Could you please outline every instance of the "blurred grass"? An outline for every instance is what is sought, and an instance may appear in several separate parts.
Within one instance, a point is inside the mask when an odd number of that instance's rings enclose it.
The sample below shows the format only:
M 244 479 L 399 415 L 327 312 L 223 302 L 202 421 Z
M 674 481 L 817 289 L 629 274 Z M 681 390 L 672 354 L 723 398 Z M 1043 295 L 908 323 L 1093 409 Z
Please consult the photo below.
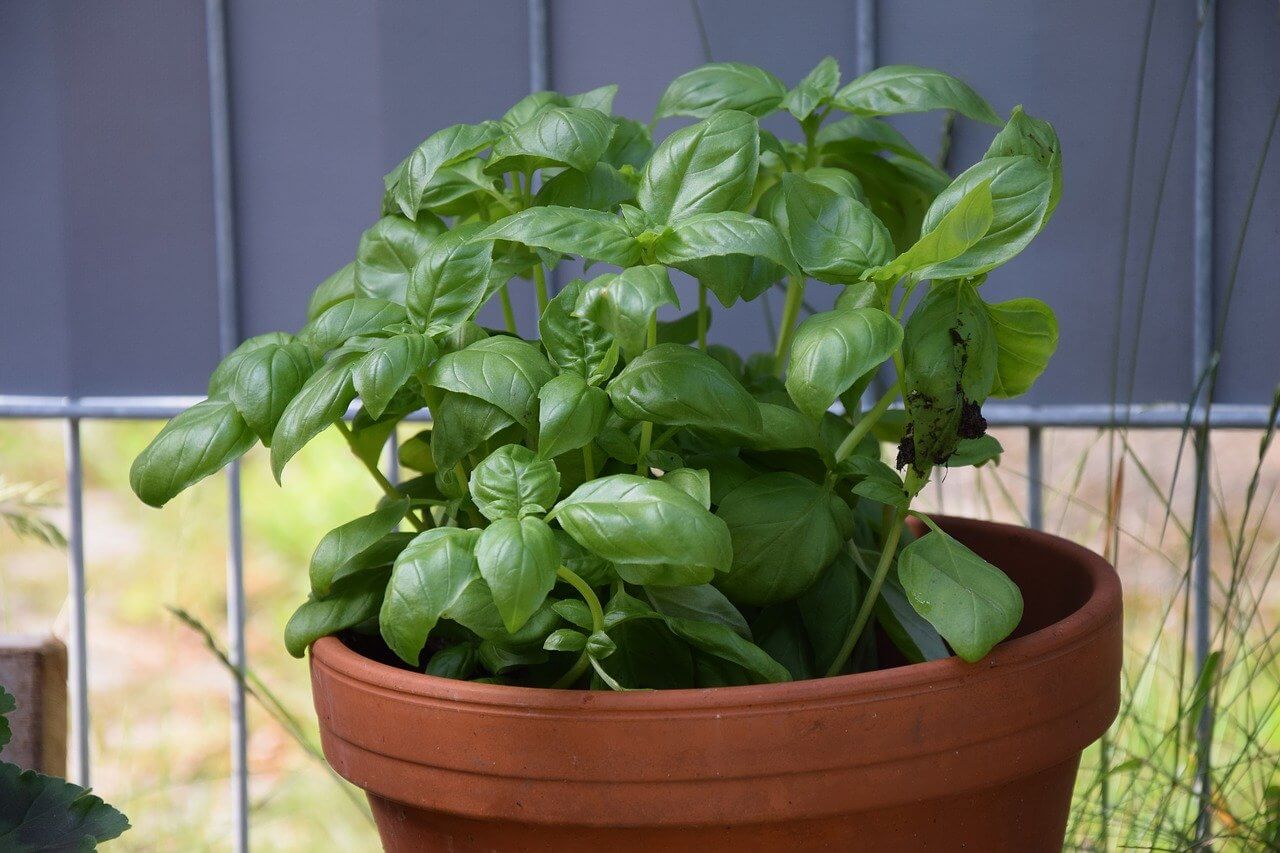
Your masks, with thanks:
M 1069 838 L 1072 849 L 1188 849 L 1194 844 L 1196 815 L 1194 725 L 1199 694 L 1215 711 L 1214 779 L 1222 792 L 1214 826 L 1218 849 L 1262 849 L 1263 839 L 1280 831 L 1275 802 L 1280 798 L 1280 665 L 1274 643 L 1280 601 L 1271 580 L 1280 552 L 1280 518 L 1273 508 L 1280 468 L 1272 453 L 1259 465 L 1257 431 L 1214 434 L 1213 543 L 1220 671 L 1200 692 L 1183 642 L 1193 484 L 1191 450 L 1173 430 L 1128 433 L 1120 443 L 1126 480 L 1118 514 L 1118 561 L 1126 592 L 1127 655 L 1124 711 L 1113 732 L 1107 784 L 1111 804 L 1103 834 L 1099 749 L 1085 754 Z M 220 477 L 199 485 L 159 512 L 140 505 L 127 489 L 127 465 L 157 427 L 153 424 L 84 423 L 86 540 L 95 788 L 131 816 L 134 827 L 116 850 L 224 850 L 229 836 L 227 672 L 200 635 L 166 608 L 182 607 L 224 641 L 226 493 Z M 315 741 L 307 667 L 286 654 L 280 640 L 284 623 L 306 591 L 309 553 L 325 530 L 366 510 L 377 492 L 332 433 L 306 449 L 288 468 L 283 489 L 276 486 L 258 449 L 244 467 L 248 655 L 254 671 Z M 374 839 L 364 811 L 291 735 L 288 724 L 252 700 L 249 706 L 252 828 L 263 847 L 274 850 L 371 849 Z M 1102 551 L 1107 538 L 1108 440 L 1101 430 L 1045 430 L 1046 528 Z M 65 556 L 0 531 L 0 632 L 65 630 Z M 998 430 L 1007 452 L 999 467 L 954 470 L 927 491 L 925 509 L 1026 523 L 1025 430 Z M 9 479 L 62 484 L 64 455 L 58 423 L 0 422 L 0 468 Z

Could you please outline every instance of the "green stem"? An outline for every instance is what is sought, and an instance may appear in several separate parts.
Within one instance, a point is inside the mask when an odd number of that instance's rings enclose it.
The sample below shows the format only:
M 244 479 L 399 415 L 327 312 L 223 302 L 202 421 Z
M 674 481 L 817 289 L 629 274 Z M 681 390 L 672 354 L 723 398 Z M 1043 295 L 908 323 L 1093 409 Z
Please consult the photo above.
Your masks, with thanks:
M 534 278 L 539 317 L 545 312 L 549 301 L 548 292 L 545 274 L 542 264 L 539 263 L 534 266 Z
M 593 632 L 603 631 L 603 609 L 601 603 L 590 585 L 573 571 L 562 565 L 557 570 L 557 576 L 575 588 L 586 602 L 592 617 Z M 570 687 L 584 674 L 591 664 L 590 656 L 584 651 L 566 673 L 551 686 L 556 689 L 564 689 Z
M 356 449 L 354 436 L 351 430 L 343 420 L 339 419 L 335 423 L 338 429 L 342 433 L 352 452 L 361 462 L 388 497 L 398 500 L 404 497 L 387 478 L 383 472 L 373 463 L 359 454 Z M 423 521 L 412 512 L 406 514 L 407 520 L 420 532 L 427 529 Z
M 508 285 L 504 284 L 500 290 L 501 302 L 505 325 L 508 332 L 514 335 L 518 335 L 518 329 L 509 291 Z
M 901 507 L 896 510 L 870 586 L 858 612 L 855 621 L 840 650 L 826 674 L 829 677 L 840 674 L 845 666 L 865 628 L 889 569 L 893 564 L 906 513 L 906 507 Z
M 594 479 L 595 473 L 594 456 L 591 442 L 588 443 L 582 447 L 582 454 L 584 466 L 585 482 Z
M 806 283 L 805 277 L 801 275 L 792 275 L 789 280 L 779 334 L 775 351 L 775 375 L 782 376 L 802 304 Z
M 864 416 L 857 423 L 836 450 L 834 457 L 837 465 L 851 454 L 862 440 L 866 436 L 897 397 L 899 392 L 899 385 L 896 381 Z
M 707 290 L 706 286 L 699 281 L 698 288 L 698 298 L 697 333 L 699 347 L 704 353 L 707 349 L 708 315 Z
M 651 446 L 653 431 L 653 424 L 649 420 L 642 423 L 639 452 L 636 473 L 648 476 L 648 469 L 645 463 L 645 458 Z M 646 344 L 646 350 L 656 345 L 657 341 L 657 319 L 656 313 L 650 318 Z

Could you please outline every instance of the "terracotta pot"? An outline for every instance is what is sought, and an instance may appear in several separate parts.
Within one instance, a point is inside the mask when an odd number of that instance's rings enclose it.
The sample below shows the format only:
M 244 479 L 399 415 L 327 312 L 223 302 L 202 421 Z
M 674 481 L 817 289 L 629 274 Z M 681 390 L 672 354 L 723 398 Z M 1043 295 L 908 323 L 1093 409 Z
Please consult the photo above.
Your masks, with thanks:
M 431 677 L 383 665 L 355 653 L 334 637 L 321 640 L 312 649 L 312 681 L 325 755 L 338 773 L 367 791 L 385 848 L 394 851 L 717 851 L 1060 850 L 1080 752 L 1103 733 L 1118 712 L 1121 655 L 1121 598 L 1118 577 L 1098 555 L 1065 540 L 1016 527 L 961 519 L 944 519 L 947 530 L 1011 575 L 1024 592 L 1025 616 L 1017 634 L 976 665 L 955 658 L 856 675 L 776 685 L 626 693 L 559 691 L 477 684 Z

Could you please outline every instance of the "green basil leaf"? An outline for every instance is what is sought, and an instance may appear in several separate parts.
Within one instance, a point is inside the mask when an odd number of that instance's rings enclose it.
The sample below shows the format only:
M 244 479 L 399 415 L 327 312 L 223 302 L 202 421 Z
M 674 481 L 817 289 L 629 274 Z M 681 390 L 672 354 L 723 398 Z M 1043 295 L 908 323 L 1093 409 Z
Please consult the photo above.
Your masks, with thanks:
M 926 234 L 939 226 L 941 220 L 962 203 L 976 187 L 984 183 L 989 185 L 993 216 L 986 233 L 968 249 L 957 257 L 933 265 L 926 271 L 932 278 L 951 278 L 972 277 L 988 271 L 1010 260 L 1029 244 L 1047 222 L 1054 181 L 1052 171 L 1033 156 L 1021 155 L 984 159 L 963 173 L 935 199 L 925 216 L 921 228 Z
M 760 434 L 763 424 L 756 402 L 737 379 L 720 363 L 701 351 L 679 344 L 660 344 L 649 349 L 628 364 L 609 384 L 607 389 L 615 411 L 627 420 L 646 421 L 671 426 L 686 426 L 714 430 L 727 429 L 750 435 Z
M 635 689 L 670 689 L 689 688 L 695 685 L 693 656 L 688 645 L 674 634 L 664 623 L 656 619 L 639 619 L 622 623 L 609 631 L 618 650 L 603 661 L 592 660 L 593 667 L 599 677 L 600 685 L 616 690 Z
M 792 175 L 784 175 L 783 194 L 787 219 L 789 246 L 798 264 L 808 275 L 830 283 L 847 284 L 858 281 L 867 269 L 882 265 L 892 257 L 893 241 L 886 227 L 866 205 L 817 183 Z
M 396 335 L 381 341 L 355 364 L 353 370 L 353 383 L 364 404 L 365 408 L 375 419 L 380 417 L 408 379 L 425 368 L 435 353 L 436 347 L 430 338 L 418 333 Z
M 541 342 L 551 361 L 562 371 L 579 375 L 592 385 L 602 382 L 611 375 L 617 363 L 619 354 L 612 335 L 603 327 L 585 318 L 573 316 L 584 282 L 580 279 L 573 279 L 548 304 L 539 321 Z
M 440 169 L 467 159 L 479 153 L 500 138 L 505 130 L 496 122 L 484 122 L 477 125 L 458 124 L 434 133 L 418 146 L 410 154 L 384 181 L 388 186 L 388 192 L 405 217 L 413 219 L 417 216 L 428 188 Z
M 468 454 L 505 429 L 512 426 L 516 421 L 499 407 L 479 398 L 462 393 L 444 392 L 439 400 L 431 407 L 433 426 L 430 450 L 432 457 L 432 467 L 439 471 L 447 471 Z
M 500 122 L 505 129 L 510 130 L 523 124 L 545 110 L 569 105 L 568 100 L 565 96 L 557 92 L 544 90 L 531 93 L 523 97 L 505 113 Z
M 295 340 L 294 336 L 284 332 L 272 332 L 250 338 L 244 341 L 222 359 L 211 375 L 208 385 L 207 396 L 211 399 L 229 399 L 229 392 L 243 359 L 260 349 L 278 346 L 286 346 Z
M 449 618 L 491 643 L 497 644 L 507 649 L 540 650 L 542 642 L 551 631 L 561 626 L 560 618 L 552 608 L 550 600 L 543 603 L 516 632 L 509 631 L 495 601 L 495 597 L 489 586 L 482 577 L 476 577 L 464 590 L 449 612 Z
M 341 301 L 352 298 L 356 295 L 355 272 L 355 265 L 353 261 L 342 267 L 319 284 L 313 292 L 308 304 L 307 319 L 311 320 Z
M 835 556 L 843 542 L 836 516 L 835 497 L 826 489 L 799 475 L 787 471 L 762 475 L 746 482 L 725 496 L 715 513 L 728 527 L 732 541 L 733 563 L 732 570 L 717 579 L 716 585 L 736 602 L 753 605 L 765 605 L 793 598 L 808 588 Z
M 318 544 L 311 558 L 309 570 L 311 588 L 314 595 L 322 598 L 330 594 L 335 580 L 340 576 L 347 564 L 374 546 L 399 527 L 400 523 L 409 509 L 410 503 L 408 499 L 401 499 L 385 504 L 369 514 L 345 523 L 325 534 Z
M 610 84 L 578 94 L 568 96 L 564 99 L 568 106 L 586 108 L 598 111 L 607 115 L 611 112 L 618 88 L 617 84 Z
M 670 484 L 633 475 L 622 474 L 603 477 L 583 484 L 556 506 L 554 514 L 566 532 L 582 546 L 614 564 L 619 575 L 628 582 L 666 586 L 682 586 L 709 582 L 716 572 L 728 570 L 731 558 L 731 546 L 726 526 L 697 501 Z
M 748 113 L 733 110 L 717 113 L 710 118 L 672 133 L 656 149 L 643 170 L 637 196 L 639 207 L 657 221 L 663 223 L 700 213 L 745 209 L 755 185 L 759 158 L 759 133 L 756 120 Z
M 608 116 L 594 109 L 575 107 L 557 107 L 541 112 L 496 142 L 485 169 L 486 174 L 497 175 L 507 172 L 528 173 L 541 168 L 565 166 L 584 172 L 593 167 L 606 150 L 615 126 Z
M 507 630 L 515 634 L 542 605 L 555 583 L 559 557 L 559 549 L 551 528 L 538 517 L 500 518 L 480 533 L 475 553 L 480 572 L 492 592 L 493 600 Z
M 442 216 L 457 216 L 465 218 L 483 210 L 500 194 L 500 182 L 483 172 L 486 161 L 477 157 L 471 157 L 453 166 L 439 169 L 422 197 L 421 208 Z
M 694 344 L 698 337 L 698 312 L 695 310 L 670 321 L 659 320 L 657 324 L 657 343 L 674 343 L 688 345 Z M 706 316 L 709 327 L 712 314 L 707 310 Z
M 400 304 L 404 304 L 412 270 L 431 242 L 447 231 L 442 221 L 430 214 L 419 214 L 417 222 L 397 216 L 385 216 L 363 234 L 358 247 L 354 270 L 356 293 L 362 296 L 384 299 Z
M 789 406 L 764 402 L 758 404 L 763 427 L 756 435 L 736 435 L 731 431 L 727 431 L 738 440 L 743 448 L 762 451 L 819 448 L 819 434 L 814 420 Z
M 464 681 L 472 676 L 478 663 L 477 646 L 474 642 L 461 642 L 436 652 L 429 660 L 424 670 L 424 674 Z
M 823 571 L 814 584 L 797 599 L 797 608 L 813 651 L 815 670 L 820 673 L 826 673 L 835 661 L 852 629 L 864 597 L 864 589 L 857 565 L 849 555 L 842 549 L 827 569 Z
M 762 257 L 794 273 L 799 271 L 782 237 L 771 223 L 737 211 L 698 214 L 677 220 L 654 243 L 655 260 L 702 278 L 726 307 L 732 304 L 741 293 L 743 274 L 735 282 L 727 276 L 712 276 L 700 275 L 707 259 L 739 255 L 749 271 L 751 257 Z
M 654 117 L 655 122 L 667 117 L 683 115 L 704 119 L 725 110 L 738 110 L 757 117 L 766 115 L 776 110 L 787 92 L 786 86 L 775 75 L 755 66 L 734 62 L 718 62 L 706 64 L 679 76 L 667 87 L 660 99 Z
M 494 405 L 528 429 L 535 423 L 533 415 L 538 389 L 556 374 L 546 359 L 535 346 L 519 339 L 506 336 L 497 336 L 478 341 L 456 352 L 446 354 L 437 359 L 424 375 L 423 382 L 430 386 L 476 397 Z
M 402 659 L 412 666 L 418 666 L 421 652 L 430 633 L 440 619 L 446 617 L 478 574 L 475 552 L 480 532 L 474 529 L 436 528 L 422 533 L 412 540 L 395 562 L 379 614 L 380 631 L 388 646 Z
M 916 611 L 909 601 L 898 577 L 896 566 L 886 577 L 874 607 L 876 618 L 898 650 L 913 664 L 950 657 L 951 653 L 934 627 Z M 872 567 L 864 564 L 861 568 L 865 581 L 870 582 Z
M 851 115 L 829 123 L 820 128 L 815 138 L 815 143 L 824 153 L 833 154 L 854 152 L 866 154 L 875 154 L 885 151 L 910 159 L 930 164 L 929 158 L 918 150 L 902 133 L 884 121 L 863 116 Z
M 698 469 L 681 467 L 667 470 L 660 479 L 678 488 L 696 500 L 705 508 L 710 509 L 711 503 L 711 481 L 709 472 L 705 469 Z
M 238 367 L 227 394 L 257 436 L 269 447 L 273 431 L 288 402 L 296 395 L 313 371 L 314 364 L 310 353 L 302 343 L 293 342 L 286 344 L 272 344 L 247 352 L 238 361 Z
M 311 597 L 294 612 L 285 627 L 285 644 L 289 654 L 296 658 L 303 658 L 308 647 L 318 639 L 365 622 L 378 614 L 385 593 L 390 572 L 378 571 L 353 575 L 334 585 L 329 595 L 322 599 Z
M 667 625 L 675 634 L 701 650 L 743 667 L 754 676 L 754 680 L 770 683 L 791 681 L 791 674 L 767 652 L 724 625 L 716 623 L 669 617 L 665 619 Z
M 891 255 L 910 246 L 920 237 L 923 218 L 937 194 L 947 186 L 945 174 L 940 187 L 918 169 L 913 170 L 910 165 L 923 166 L 920 162 L 900 157 L 885 158 L 873 154 L 856 153 L 835 158 L 835 164 L 848 169 L 857 177 L 863 188 L 867 205 L 888 230 L 892 237 Z
M 563 619 L 579 627 L 590 631 L 593 625 L 593 619 L 588 605 L 580 599 L 566 599 L 560 601 L 556 601 L 551 604 L 552 609 Z M 562 532 L 556 536 L 558 542 L 569 537 L 561 536 Z
M 878 68 L 853 80 L 834 95 L 833 104 L 840 109 L 864 116 L 891 115 L 939 110 L 953 110 L 972 119 L 991 124 L 1000 124 L 1001 120 L 988 103 L 969 86 L 956 78 L 937 70 L 907 65 L 891 65 Z
M 161 507 L 183 490 L 217 471 L 249 450 L 255 442 L 255 435 L 232 402 L 221 400 L 205 400 L 187 409 L 170 420 L 134 461 L 130 470 L 130 485 L 135 494 L 145 503 L 154 507 Z
M 554 378 L 543 385 L 539 392 L 538 454 L 542 457 L 548 459 L 589 444 L 602 429 L 609 410 L 609 397 L 603 390 L 587 384 L 586 380 L 577 374 L 565 373 Z
M 492 246 L 472 239 L 485 228 L 480 222 L 459 226 L 429 245 L 412 271 L 406 298 L 407 313 L 429 336 L 450 330 L 470 319 L 494 291 Z
M 1053 311 L 1047 304 L 1035 298 L 1019 298 L 986 306 L 998 352 L 991 395 L 998 397 L 1015 397 L 1028 391 L 1046 367 L 1058 345 L 1058 325 Z
M 788 110 L 798 121 L 805 121 L 819 106 L 828 103 L 839 87 L 840 79 L 840 70 L 837 62 L 831 55 L 823 58 L 813 70 L 798 84 L 785 95 L 781 102 L 781 107 Z
M 587 634 L 573 629 L 562 628 L 554 631 L 544 641 L 543 648 L 548 651 L 582 652 L 587 646 L 588 639 Z
M 960 657 L 969 662 L 979 661 L 999 642 L 1011 634 L 1020 622 L 1023 610 L 1023 600 L 1019 589 L 1005 574 L 950 536 L 933 530 L 904 548 L 899 557 L 899 577 L 913 607 L 932 624 Z
M 621 117 L 614 117 L 615 129 L 602 160 L 618 169 L 628 166 L 640 170 L 648 160 L 654 149 L 651 132 L 647 125 L 632 119 Z
M 587 550 L 563 530 L 554 530 L 560 550 L 560 563 L 581 577 L 585 582 L 594 587 L 608 584 L 619 579 L 617 573 L 609 562 L 595 553 Z M 582 627 L 591 627 L 590 616 L 588 612 L 587 621 Z
M 503 518 L 522 518 L 531 514 L 544 514 L 557 498 L 560 487 L 560 475 L 554 463 L 536 457 L 533 451 L 521 445 L 511 444 L 497 449 L 478 464 L 470 474 L 470 493 L 481 513 L 491 520 Z
M 905 507 L 909 499 L 901 479 L 895 471 L 877 458 L 862 456 L 851 456 L 841 464 L 841 473 L 851 473 L 862 478 L 851 488 L 854 494 L 884 505 L 896 507 Z
M 892 282 L 908 274 L 917 279 L 931 278 L 936 268 L 964 254 L 984 237 L 992 224 L 994 214 L 989 182 L 984 181 L 975 186 L 908 250 L 886 265 L 868 270 L 867 277 Z
M 879 308 L 864 307 L 851 309 L 837 309 L 812 315 L 797 328 L 791 352 L 786 379 L 787 392 L 800 410 L 815 420 L 821 418 L 841 394 L 892 356 L 902 342 L 904 332 L 895 318 Z
M 1062 179 L 1061 146 L 1055 130 L 1049 122 L 1026 115 L 1021 106 L 1016 106 L 1012 112 L 1009 120 L 1001 131 L 994 138 L 983 159 L 1021 155 L 1030 156 L 1049 169 L 1052 175 L 1052 185 L 1047 215 L 1051 215 L 1056 208 L 1062 193 Z
M 948 467 L 954 468 L 964 466 L 979 467 L 993 461 L 998 464 L 1004 449 L 999 441 L 989 434 L 973 439 L 963 439 L 958 442 L 956 449 L 947 462 Z
M 640 258 L 640 245 L 617 217 L 597 211 L 555 206 L 541 206 L 530 208 L 502 219 L 479 234 L 476 240 L 506 240 L 563 254 L 578 255 L 589 260 L 603 262 L 625 267 L 635 264 Z
M 623 203 L 635 201 L 635 174 L 625 175 L 612 165 L 601 162 L 584 171 L 568 169 L 544 182 L 533 200 L 536 205 L 578 208 L 612 213 Z
M 316 355 L 320 355 L 340 346 L 352 338 L 380 331 L 390 325 L 403 322 L 406 318 L 404 308 L 399 304 L 380 298 L 357 297 L 338 303 L 307 324 L 298 334 L 297 339 L 303 343 Z
M 646 596 L 657 612 L 667 618 L 717 624 L 748 640 L 752 638 L 750 627 L 740 611 L 720 591 L 710 584 L 676 587 L 646 587 Z
M 356 394 L 352 378 L 353 365 L 361 358 L 361 353 L 351 352 L 335 356 L 313 373 L 296 396 L 289 402 L 276 425 L 271 444 L 271 459 L 273 473 L 278 483 L 285 465 L 305 444 L 344 415 Z
M 573 312 L 574 316 L 587 319 L 610 332 L 628 355 L 638 353 L 644 349 L 649 325 L 659 307 L 668 304 L 678 304 L 678 298 L 665 267 L 658 264 L 627 268 L 620 273 L 606 273 L 581 286 L 577 303 Z

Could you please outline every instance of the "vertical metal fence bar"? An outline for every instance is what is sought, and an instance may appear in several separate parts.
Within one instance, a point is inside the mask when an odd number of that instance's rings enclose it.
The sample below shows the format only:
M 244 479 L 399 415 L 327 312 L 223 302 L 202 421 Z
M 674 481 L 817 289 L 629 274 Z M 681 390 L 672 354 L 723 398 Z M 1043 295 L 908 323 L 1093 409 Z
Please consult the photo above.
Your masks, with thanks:
M 1202 383 L 1213 349 L 1214 278 L 1213 268 L 1215 100 L 1216 70 L 1216 0 L 1195 0 L 1200 24 L 1196 45 L 1193 211 L 1193 310 L 1192 387 L 1207 388 L 1210 383 Z M 1192 540 L 1195 626 L 1194 635 L 1197 674 L 1202 672 L 1210 651 L 1211 615 L 1209 467 L 1211 463 L 1208 430 L 1198 429 L 1195 437 L 1196 477 Z M 1198 781 L 1201 805 L 1197 822 L 1197 835 L 1203 842 L 1212 835 L 1212 787 L 1211 750 L 1213 735 L 1213 704 L 1206 701 L 1197 724 Z M 1204 389 L 1193 403 L 1204 406 L 1212 405 Z
M 386 442 L 384 459 L 385 475 L 392 485 L 399 485 L 399 458 L 397 434 L 394 429 Z
M 1028 523 L 1033 530 L 1044 530 L 1043 496 L 1043 474 L 1042 431 L 1040 427 L 1031 426 L 1027 428 L 1028 446 L 1027 464 L 1028 468 Z
M 86 601 L 86 590 L 83 531 L 83 483 L 79 418 L 68 418 L 65 422 L 65 446 L 67 485 L 67 503 L 69 515 L 68 560 L 69 636 L 69 689 L 72 747 L 70 781 L 85 787 L 91 784 Z
M 856 41 L 855 46 L 855 68 L 858 75 L 868 73 L 878 65 L 877 48 L 877 0 L 857 0 L 855 8 Z
M 205 0 L 205 12 L 211 151 L 216 275 L 219 310 L 219 337 L 223 356 L 239 344 L 239 309 L 235 239 L 232 149 L 230 130 L 230 98 L 227 62 L 226 13 L 224 0 Z M 231 790 L 233 821 L 233 848 L 240 853 L 249 850 L 246 696 L 243 676 L 245 668 L 243 554 L 240 474 L 238 463 L 232 463 L 227 472 L 228 500 L 228 550 L 226 598 L 228 656 L 237 673 L 230 686 L 231 768 Z

